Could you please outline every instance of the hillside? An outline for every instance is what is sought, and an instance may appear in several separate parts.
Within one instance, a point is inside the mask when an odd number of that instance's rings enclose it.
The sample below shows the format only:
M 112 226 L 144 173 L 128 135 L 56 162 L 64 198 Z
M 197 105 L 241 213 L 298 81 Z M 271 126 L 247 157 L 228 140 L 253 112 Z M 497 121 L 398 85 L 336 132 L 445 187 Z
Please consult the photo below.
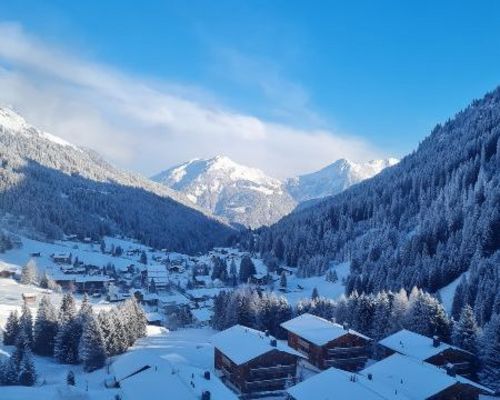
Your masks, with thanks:
M 450 283 L 465 272 L 470 271 L 458 287 L 453 307 L 455 316 L 463 303 L 469 303 L 474 309 L 480 325 L 488 321 L 493 310 L 499 311 L 500 307 L 500 154 L 500 88 L 471 105 L 443 125 L 438 125 L 413 153 L 380 174 L 310 208 L 294 213 L 267 229 L 260 230 L 257 240 L 246 237 L 246 247 L 259 249 L 264 256 L 273 256 L 299 268 L 299 273 L 305 276 L 323 274 L 329 260 L 345 261 L 352 260 L 350 276 L 347 282 L 347 291 L 374 292 L 384 289 L 410 288 L 416 285 L 434 292 Z
M 75 234 L 81 237 L 98 238 L 105 234 L 122 234 L 142 241 L 151 246 L 186 252 L 195 252 L 208 249 L 214 244 L 221 244 L 234 232 L 231 228 L 194 206 L 182 195 L 140 176 L 118 170 L 106 162 L 95 152 L 75 146 L 61 139 L 32 127 L 19 115 L 7 108 L 0 108 L 0 211 L 3 215 L 3 225 L 40 233 L 51 239 L 60 238 L 65 234 Z

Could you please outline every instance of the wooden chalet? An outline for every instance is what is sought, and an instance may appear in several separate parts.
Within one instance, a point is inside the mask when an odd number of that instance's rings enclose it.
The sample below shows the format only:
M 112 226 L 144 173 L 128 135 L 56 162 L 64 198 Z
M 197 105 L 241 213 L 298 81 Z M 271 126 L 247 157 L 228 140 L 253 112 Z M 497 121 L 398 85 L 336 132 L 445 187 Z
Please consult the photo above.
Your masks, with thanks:
M 160 264 L 158 265 L 148 265 L 145 270 L 146 274 L 146 284 L 150 285 L 148 284 L 153 280 L 157 289 L 164 289 L 168 286 L 169 282 L 169 275 L 167 269 L 165 265 Z
M 319 317 L 306 313 L 293 319 L 281 324 L 281 327 L 287 331 L 288 335 L 288 345 L 306 355 L 310 363 L 320 369 L 326 369 L 330 367 L 338 368 L 350 371 L 356 371 L 364 367 L 368 357 L 371 339 L 360 333 Z
M 215 368 L 223 378 L 225 383 L 243 393 L 252 393 L 282 390 L 286 387 L 296 382 L 298 360 L 304 356 L 266 333 L 239 325 L 237 325 L 215 335 L 212 339 L 215 348 L 214 359 Z
M 381 340 L 378 344 L 381 356 L 388 356 L 397 353 L 401 354 L 441 367 L 453 368 L 455 373 L 467 377 L 474 377 L 476 370 L 476 360 L 473 354 L 457 347 L 443 342 L 438 337 L 430 338 L 408 330 L 401 330 Z
M 493 395 L 493 391 L 466 378 L 455 374 L 451 368 L 447 370 L 422 361 L 401 354 L 395 353 L 395 354 L 373 364 L 360 372 L 360 374 L 382 386 L 391 388 L 401 394 L 415 400 L 478 400 L 481 395 Z
M 71 253 L 54 253 L 50 256 L 52 260 L 52 261 L 59 264 L 71 264 L 72 258 Z

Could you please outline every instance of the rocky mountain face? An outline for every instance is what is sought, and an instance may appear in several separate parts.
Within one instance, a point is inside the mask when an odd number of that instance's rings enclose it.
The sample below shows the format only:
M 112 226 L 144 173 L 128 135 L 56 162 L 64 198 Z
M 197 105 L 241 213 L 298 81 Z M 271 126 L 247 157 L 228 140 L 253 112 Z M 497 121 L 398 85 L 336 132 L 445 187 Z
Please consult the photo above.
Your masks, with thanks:
M 264 225 L 270 225 L 292 211 L 296 204 L 292 198 L 285 189 L 282 182 L 266 175 L 261 170 L 240 165 L 223 156 L 217 156 L 210 159 L 195 159 L 169 169 L 153 177 L 152 180 L 161 183 L 170 188 L 181 192 L 195 204 L 213 212 L 215 215 L 222 216 L 233 222 L 254 228 Z

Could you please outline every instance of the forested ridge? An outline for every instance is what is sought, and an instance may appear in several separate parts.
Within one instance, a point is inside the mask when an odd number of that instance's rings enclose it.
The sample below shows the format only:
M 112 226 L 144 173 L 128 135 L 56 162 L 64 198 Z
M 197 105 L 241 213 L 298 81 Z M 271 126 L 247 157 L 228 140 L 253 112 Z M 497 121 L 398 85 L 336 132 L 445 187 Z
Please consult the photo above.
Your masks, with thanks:
M 241 241 L 247 249 L 260 251 L 264 257 L 298 267 L 298 273 L 303 276 L 324 274 L 331 261 L 351 261 L 351 273 L 347 281 L 347 292 L 374 293 L 384 290 L 411 290 L 414 286 L 433 292 L 463 275 L 453 309 L 456 318 L 463 305 L 468 304 L 472 307 L 481 326 L 489 320 L 493 312 L 500 313 L 500 89 L 496 89 L 471 105 L 443 124 L 438 124 L 414 152 L 407 156 L 398 164 L 338 195 L 326 199 L 313 207 L 291 214 L 272 226 L 247 235 Z

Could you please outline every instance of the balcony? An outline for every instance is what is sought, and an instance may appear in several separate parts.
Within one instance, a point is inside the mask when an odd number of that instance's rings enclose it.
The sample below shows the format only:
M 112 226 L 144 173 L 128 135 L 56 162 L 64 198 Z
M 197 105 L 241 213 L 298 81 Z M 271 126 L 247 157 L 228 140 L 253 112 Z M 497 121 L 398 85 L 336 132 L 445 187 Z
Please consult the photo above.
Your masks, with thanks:
M 366 356 L 359 356 L 357 357 L 353 357 L 339 358 L 329 359 L 325 360 L 325 365 L 329 366 L 329 367 L 333 366 L 342 365 L 356 365 L 364 363 L 368 360 Z
M 245 385 L 248 390 L 252 391 L 259 390 L 263 390 L 280 389 L 284 387 L 287 383 L 294 384 L 296 380 L 295 378 L 284 377 L 282 378 L 266 379 L 251 381 L 245 381 Z
M 266 374 L 267 375 L 274 375 L 278 374 L 281 375 L 283 374 L 287 376 L 295 373 L 295 365 L 291 364 L 289 365 L 284 365 L 266 366 L 251 368 L 249 373 L 253 376 Z
M 366 354 L 366 347 L 362 346 L 356 346 L 354 347 L 340 347 L 332 348 L 327 350 L 329 356 L 340 356 L 344 355 L 351 356 L 359 356 L 365 354 Z

